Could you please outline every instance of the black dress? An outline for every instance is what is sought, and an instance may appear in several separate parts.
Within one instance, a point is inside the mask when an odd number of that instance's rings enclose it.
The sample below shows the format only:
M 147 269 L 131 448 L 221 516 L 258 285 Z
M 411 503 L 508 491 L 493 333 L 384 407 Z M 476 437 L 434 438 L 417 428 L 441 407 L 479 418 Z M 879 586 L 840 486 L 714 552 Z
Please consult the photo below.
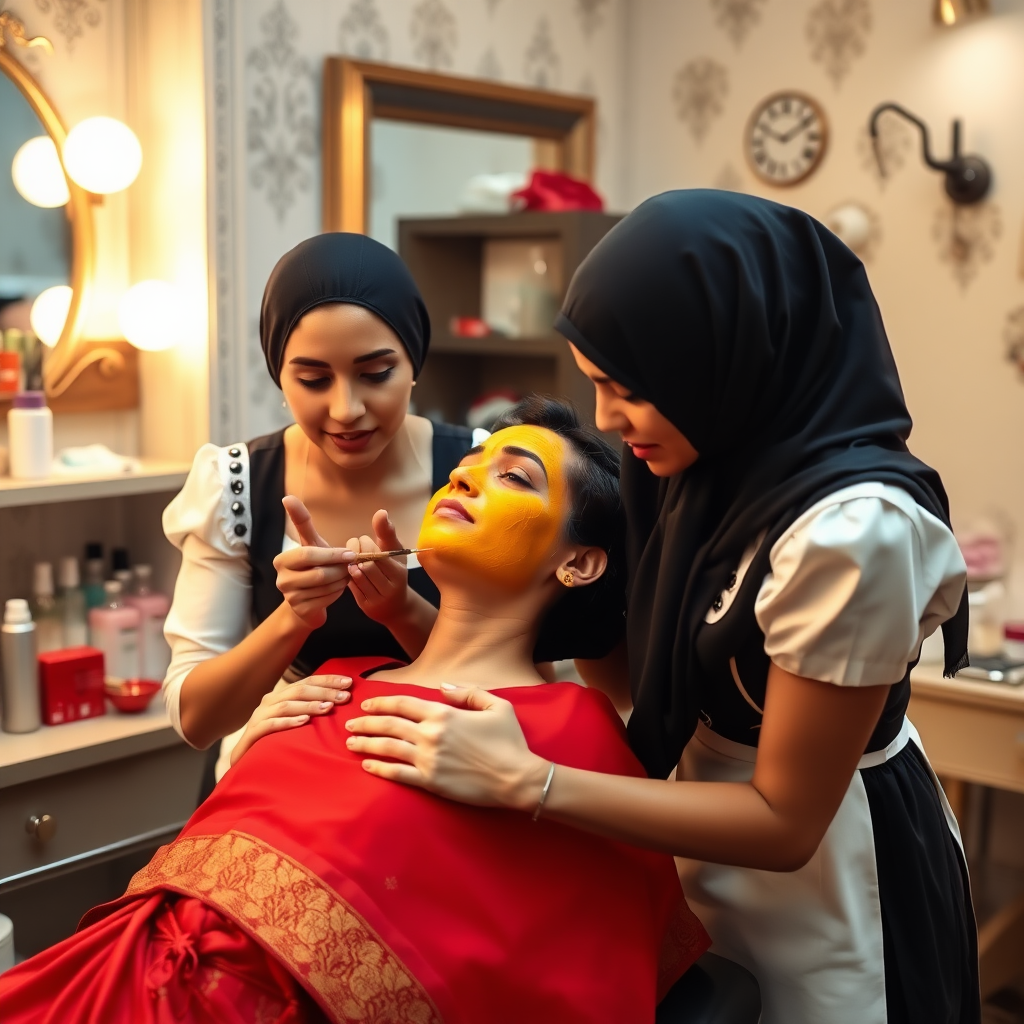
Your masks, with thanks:
M 252 583 L 251 626 L 256 628 L 285 600 L 277 587 L 273 559 L 281 552 L 285 529 L 285 514 L 281 499 L 285 494 L 285 462 L 284 429 L 228 450 L 232 457 L 237 450 L 237 474 L 230 486 L 240 508 L 238 528 L 247 532 Z M 328 609 L 326 623 L 311 633 L 291 665 L 300 676 L 309 675 L 331 657 L 354 657 L 378 655 L 404 661 L 408 657 L 387 628 L 367 617 L 358 607 L 353 596 L 347 590 Z M 432 446 L 432 490 L 443 486 L 472 443 L 472 431 L 466 427 L 434 423 Z M 439 600 L 438 590 L 421 567 L 409 569 L 409 586 L 436 606 Z M 220 742 L 209 750 L 200 791 L 200 803 L 213 789 Z

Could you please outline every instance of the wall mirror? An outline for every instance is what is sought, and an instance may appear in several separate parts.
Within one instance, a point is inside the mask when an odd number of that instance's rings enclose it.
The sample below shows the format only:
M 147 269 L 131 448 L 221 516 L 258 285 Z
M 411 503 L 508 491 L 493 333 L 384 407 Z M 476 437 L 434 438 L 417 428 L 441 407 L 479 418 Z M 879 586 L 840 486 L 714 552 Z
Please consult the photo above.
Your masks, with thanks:
M 593 389 L 576 367 L 567 345 L 553 330 L 553 320 L 574 269 L 617 218 L 593 211 L 508 213 L 508 184 L 517 178 L 523 185 L 532 169 L 558 170 L 589 182 L 593 175 L 595 108 L 594 99 L 332 57 L 325 62 L 323 121 L 323 229 L 364 232 L 400 252 L 421 288 L 432 322 L 431 355 L 418 381 L 415 409 L 430 418 L 488 427 L 504 405 L 531 391 L 570 396 L 587 416 L 592 415 Z
M 58 181 L 41 182 L 38 161 L 24 164 L 16 187 L 14 159 L 28 142 L 51 139 L 59 155 L 66 137 L 66 126 L 39 83 L 12 52 L 12 48 L 35 48 L 52 55 L 52 45 L 43 37 L 26 38 L 21 22 L 9 12 L 0 12 L 0 328 L 28 329 L 29 310 L 40 293 L 59 284 L 71 288 L 70 304 L 63 328 L 47 354 L 42 372 L 43 386 L 57 411 L 91 411 L 100 408 L 122 408 L 137 404 L 137 393 L 127 398 L 123 387 L 107 389 L 104 382 L 114 377 L 130 377 L 135 366 L 127 344 L 85 343 L 81 338 L 89 301 L 94 265 L 93 198 L 54 164 Z M 63 196 L 57 196 L 63 178 Z M 134 366 L 126 367 L 126 354 Z
M 492 82 L 334 57 L 326 59 L 324 72 L 323 136 L 323 230 L 366 232 L 394 246 L 396 217 L 456 214 L 464 184 L 475 175 L 529 171 L 534 168 L 560 170 L 589 182 L 593 175 L 595 104 L 591 98 L 504 85 Z

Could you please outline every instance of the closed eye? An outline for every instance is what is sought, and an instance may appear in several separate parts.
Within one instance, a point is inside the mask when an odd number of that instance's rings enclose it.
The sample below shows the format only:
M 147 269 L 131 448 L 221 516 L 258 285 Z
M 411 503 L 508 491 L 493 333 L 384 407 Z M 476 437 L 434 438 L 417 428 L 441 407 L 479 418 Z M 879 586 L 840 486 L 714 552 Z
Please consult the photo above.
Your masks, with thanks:
M 375 372 L 371 372 L 362 374 L 363 379 L 371 383 L 376 384 L 384 383 L 393 376 L 395 368 L 389 367 L 383 370 Z
M 330 384 L 330 377 L 304 378 L 297 378 L 299 384 L 305 388 L 312 390 L 319 390 L 324 388 Z
M 530 479 L 522 470 L 513 469 L 497 475 L 499 479 L 505 479 L 532 490 L 536 489 Z

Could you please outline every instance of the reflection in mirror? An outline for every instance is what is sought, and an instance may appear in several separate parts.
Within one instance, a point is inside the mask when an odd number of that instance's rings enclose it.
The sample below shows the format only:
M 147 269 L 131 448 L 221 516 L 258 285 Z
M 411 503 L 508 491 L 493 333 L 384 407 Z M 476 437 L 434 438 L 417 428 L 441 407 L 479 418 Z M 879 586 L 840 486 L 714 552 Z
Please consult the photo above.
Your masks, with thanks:
M 371 126 L 372 181 L 370 190 L 369 235 L 396 250 L 398 246 L 397 220 L 402 217 L 452 215 L 463 212 L 481 212 L 481 197 L 478 192 L 474 206 L 466 192 L 470 181 L 480 175 L 516 175 L 524 186 L 534 162 L 534 140 L 525 136 L 379 119 L 374 119 Z M 508 212 L 494 208 L 486 212 Z
M 5 76 L 0 75 L 0 171 L 0 328 L 5 333 L 5 346 L 21 348 L 25 361 L 25 386 L 41 388 L 41 354 L 32 343 L 25 352 L 25 339 L 9 332 L 31 332 L 30 311 L 35 298 L 49 287 L 70 284 L 72 255 L 71 231 L 65 205 L 46 208 L 30 203 L 15 186 L 12 168 L 16 155 L 30 139 L 49 138 L 45 128 L 17 86 Z

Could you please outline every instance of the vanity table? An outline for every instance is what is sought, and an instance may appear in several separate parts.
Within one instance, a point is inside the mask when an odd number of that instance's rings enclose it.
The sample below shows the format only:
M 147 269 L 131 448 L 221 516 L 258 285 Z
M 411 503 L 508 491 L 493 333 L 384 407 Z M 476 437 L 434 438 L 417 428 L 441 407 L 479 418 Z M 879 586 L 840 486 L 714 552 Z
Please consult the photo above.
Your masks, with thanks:
M 175 836 L 195 808 L 204 755 L 186 745 L 174 731 L 158 696 L 143 714 L 127 715 L 108 709 L 107 715 L 18 735 L 0 733 L 0 894 L 123 854 L 164 844 Z
M 966 679 L 943 679 L 940 666 L 920 666 L 911 674 L 912 694 L 908 715 L 919 731 L 931 764 L 941 779 L 962 829 L 966 811 L 964 796 L 965 783 L 974 783 L 1024 793 L 1024 687 L 987 683 Z M 1024 971 L 1024 896 L 1001 910 L 987 922 L 979 922 L 979 954 L 983 997 L 992 994 Z

